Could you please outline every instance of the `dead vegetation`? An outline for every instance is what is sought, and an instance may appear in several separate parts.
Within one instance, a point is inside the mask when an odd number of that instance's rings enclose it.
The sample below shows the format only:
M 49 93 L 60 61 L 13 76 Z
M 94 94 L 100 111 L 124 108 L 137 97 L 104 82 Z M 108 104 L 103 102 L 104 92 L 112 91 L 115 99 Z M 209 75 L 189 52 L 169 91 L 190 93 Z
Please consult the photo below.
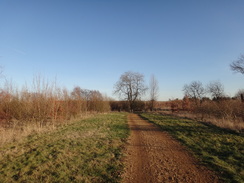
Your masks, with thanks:
M 240 98 L 221 98 L 212 100 L 208 98 L 203 98 L 202 101 L 193 99 L 186 96 L 181 100 L 179 99 L 171 100 L 164 102 L 159 101 L 155 101 L 155 107 L 153 108 L 153 112 L 157 112 L 167 114 L 176 115 L 182 117 L 190 118 L 199 121 L 210 123 L 222 128 L 230 129 L 239 132 L 244 132 L 244 104 Z M 110 101 L 111 110 L 118 111 L 129 111 L 128 105 L 126 101 Z M 136 101 L 135 106 L 136 111 L 151 111 L 151 101 Z
M 26 86 L 19 90 L 7 81 L 4 87 L 0 89 L 0 125 L 1 137 L 0 144 L 18 139 L 23 136 L 27 136 L 32 133 L 35 132 L 43 131 L 52 129 L 61 124 L 64 124 L 73 119 L 78 119 L 83 118 L 91 113 L 106 112 L 110 110 L 109 102 L 107 100 L 99 91 L 83 89 L 76 87 L 71 92 L 66 89 L 62 89 L 57 86 L 56 82 L 49 82 L 40 77 L 36 77 L 33 81 L 32 87 L 28 87 Z
M 244 132 L 244 103 L 240 99 L 236 98 L 223 98 L 216 100 L 211 100 L 206 98 L 201 101 L 198 101 L 196 106 L 196 101 L 186 96 L 181 100 L 173 100 L 164 104 L 171 110 L 164 111 L 162 112 L 169 114 L 177 115 L 178 116 L 190 118 L 199 121 L 207 122 L 213 124 L 222 128 L 230 129 L 239 132 Z

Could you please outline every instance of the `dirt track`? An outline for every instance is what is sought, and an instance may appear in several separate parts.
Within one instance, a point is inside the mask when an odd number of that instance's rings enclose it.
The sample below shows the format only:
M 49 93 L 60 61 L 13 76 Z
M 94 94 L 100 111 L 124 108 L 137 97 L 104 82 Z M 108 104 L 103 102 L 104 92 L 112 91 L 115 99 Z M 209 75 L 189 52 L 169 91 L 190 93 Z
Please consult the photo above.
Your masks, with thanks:
M 199 165 L 196 159 L 188 152 L 175 140 L 169 135 L 165 132 L 161 131 L 158 127 L 146 121 L 141 119 L 138 115 L 134 114 L 130 114 L 128 118 L 129 126 L 131 130 L 131 135 L 129 140 L 129 144 L 126 150 L 127 155 L 126 160 L 126 171 L 123 176 L 123 183 L 156 183 L 158 182 L 163 183 L 167 182 L 198 183 L 209 183 L 218 182 L 218 178 L 210 171 L 204 167 Z

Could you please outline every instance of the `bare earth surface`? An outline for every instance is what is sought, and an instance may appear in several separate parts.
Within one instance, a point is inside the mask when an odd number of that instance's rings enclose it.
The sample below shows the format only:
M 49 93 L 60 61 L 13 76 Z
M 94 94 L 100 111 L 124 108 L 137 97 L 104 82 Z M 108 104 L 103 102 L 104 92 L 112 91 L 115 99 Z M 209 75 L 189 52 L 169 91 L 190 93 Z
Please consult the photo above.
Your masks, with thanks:
M 175 140 L 167 133 L 162 131 L 160 128 L 142 119 L 136 114 L 130 114 L 128 118 L 129 126 L 131 130 L 131 135 L 129 139 L 129 144 L 126 150 L 126 171 L 122 177 L 124 183 L 158 183 L 156 182 L 164 183 L 168 182 L 197 183 L 208 183 L 219 182 L 218 177 L 214 175 L 211 171 L 200 165 L 196 159 L 188 152 Z

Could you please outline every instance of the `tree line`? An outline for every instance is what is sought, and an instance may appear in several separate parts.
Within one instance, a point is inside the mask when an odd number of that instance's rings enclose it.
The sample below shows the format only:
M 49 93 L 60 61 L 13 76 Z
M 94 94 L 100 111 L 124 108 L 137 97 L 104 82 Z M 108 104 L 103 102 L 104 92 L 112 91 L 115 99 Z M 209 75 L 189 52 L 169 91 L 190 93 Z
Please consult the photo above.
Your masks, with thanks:
M 0 125 L 10 125 L 10 126 L 16 122 L 19 124 L 32 122 L 37 123 L 41 126 L 47 123 L 55 123 L 76 118 L 88 112 L 106 112 L 112 110 L 124 110 L 132 112 L 139 110 L 155 110 L 156 103 L 159 95 L 159 88 L 157 79 L 152 75 L 150 80 L 149 87 L 145 84 L 144 75 L 137 72 L 128 71 L 121 75 L 119 79 L 114 86 L 114 94 L 120 98 L 120 101 L 114 101 L 104 96 L 97 90 L 82 89 L 81 87 L 77 86 L 71 91 L 57 87 L 55 82 L 50 84 L 43 79 L 39 78 L 34 79 L 32 88 L 24 87 L 21 90 L 15 89 L 9 83 L 2 88 L 0 88 Z M 243 105 L 244 97 L 243 98 L 244 92 L 240 90 L 236 100 L 230 100 L 224 93 L 224 86 L 218 81 L 210 82 L 205 88 L 200 81 L 194 81 L 189 84 L 184 85 L 183 89 L 184 95 L 182 107 L 172 103 L 172 107 L 176 112 L 178 108 L 185 109 L 192 112 L 200 113 L 203 115 L 214 115 L 220 117 L 227 116 L 233 119 L 240 118 L 244 119 L 244 109 Z M 244 74 L 244 57 L 242 54 L 237 60 L 233 61 L 230 65 L 231 70 Z M 143 96 L 149 91 L 150 97 L 148 101 L 143 100 Z M 206 93 L 210 94 L 211 98 L 206 97 Z
M 225 94 L 223 85 L 218 81 L 210 82 L 205 88 L 200 81 L 194 81 L 189 84 L 187 84 L 183 87 L 183 91 L 185 95 L 183 99 L 182 110 L 201 115 L 201 119 L 207 118 L 214 117 L 218 119 L 227 120 L 237 121 L 244 120 L 244 105 L 243 94 L 241 90 L 234 97 L 230 97 Z M 207 94 L 210 96 L 208 98 Z
M 0 126 L 11 127 L 17 124 L 19 126 L 28 124 L 29 123 L 33 123 L 37 124 L 41 126 L 48 124 L 56 124 L 68 120 L 81 117 L 82 116 L 89 112 L 105 112 L 110 111 L 110 107 L 108 99 L 97 90 L 93 90 L 83 89 L 78 86 L 74 87 L 72 91 L 62 88 L 57 87 L 55 82 L 51 83 L 44 80 L 40 78 L 35 78 L 33 82 L 32 88 L 24 87 L 20 90 L 16 89 L 12 85 L 8 83 L 4 87 L 0 89 Z
M 220 81 L 216 81 L 210 82 L 205 88 L 200 81 L 192 81 L 191 83 L 183 86 L 184 96 L 182 106 L 182 110 L 188 111 L 200 115 L 202 119 L 205 118 L 209 118 L 213 117 L 217 119 L 225 120 L 229 121 L 238 122 L 244 121 L 244 90 L 242 89 L 239 90 L 234 97 L 230 97 L 225 94 L 223 85 Z M 230 69 L 236 73 L 244 74 L 244 55 L 241 55 L 237 60 L 233 61 L 230 65 Z
M 207 86 L 203 86 L 203 84 L 199 81 L 192 81 L 192 82 L 183 86 L 184 98 L 180 102 L 177 100 L 170 101 L 171 108 L 172 112 L 176 112 L 182 110 L 190 113 L 194 113 L 201 116 L 201 119 L 208 117 L 213 117 L 224 120 L 240 121 L 244 121 L 244 90 L 239 90 L 235 97 L 230 97 L 225 94 L 224 88 L 223 84 L 219 81 L 214 81 L 210 82 Z M 112 110 L 125 110 L 129 111 L 146 110 L 155 110 L 155 106 L 159 94 L 159 90 L 158 83 L 155 77 L 153 75 L 150 81 L 149 88 L 146 86 L 143 75 L 139 73 L 133 72 L 126 72 L 122 74 L 118 81 L 114 86 L 114 93 L 120 97 L 121 101 L 112 101 L 110 104 Z M 230 65 L 230 69 L 235 72 L 239 73 L 244 74 L 244 55 L 241 55 L 237 60 L 233 61 Z M 149 90 L 150 97 L 149 101 L 145 101 L 141 100 L 143 95 Z

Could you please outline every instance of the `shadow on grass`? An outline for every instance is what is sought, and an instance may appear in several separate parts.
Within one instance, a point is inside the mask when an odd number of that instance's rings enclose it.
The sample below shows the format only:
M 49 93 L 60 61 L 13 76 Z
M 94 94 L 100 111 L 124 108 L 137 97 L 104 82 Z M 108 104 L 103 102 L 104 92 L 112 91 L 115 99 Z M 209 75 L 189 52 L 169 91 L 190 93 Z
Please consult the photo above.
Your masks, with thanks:
M 244 143 L 243 138 L 243 134 L 238 133 L 234 131 L 227 129 L 223 129 L 214 125 L 204 122 L 198 122 L 193 120 L 185 119 L 185 118 L 159 114 L 155 115 L 149 114 L 149 116 L 145 116 L 139 115 L 144 119 L 159 126 L 164 130 L 168 132 L 175 138 L 181 142 L 184 146 L 193 151 L 196 156 L 201 159 L 201 161 L 211 169 L 212 169 L 219 173 L 225 182 L 243 182 L 244 178 L 243 176 L 244 156 L 243 154 L 244 150 L 243 145 Z
M 209 122 L 195 121 L 191 119 L 184 117 L 178 117 L 170 115 L 160 114 L 159 115 L 163 117 L 169 117 L 166 122 L 158 124 L 154 121 L 149 119 L 149 118 L 142 116 L 142 113 L 139 114 L 139 115 L 142 119 L 146 120 L 151 123 L 155 124 L 163 129 L 163 130 L 177 132 L 175 131 L 190 133 L 188 132 L 206 133 L 210 133 L 217 135 L 221 135 L 230 134 L 243 137 L 244 135 L 244 133 L 239 133 L 230 129 L 222 128 L 214 125 Z M 190 126 L 182 125 L 180 125 L 186 123 L 184 124 L 191 123 L 195 123 L 199 125 L 194 126 Z M 179 123 L 176 125 L 167 125 L 164 123 Z M 171 122 L 171 120 L 176 120 L 176 122 Z

